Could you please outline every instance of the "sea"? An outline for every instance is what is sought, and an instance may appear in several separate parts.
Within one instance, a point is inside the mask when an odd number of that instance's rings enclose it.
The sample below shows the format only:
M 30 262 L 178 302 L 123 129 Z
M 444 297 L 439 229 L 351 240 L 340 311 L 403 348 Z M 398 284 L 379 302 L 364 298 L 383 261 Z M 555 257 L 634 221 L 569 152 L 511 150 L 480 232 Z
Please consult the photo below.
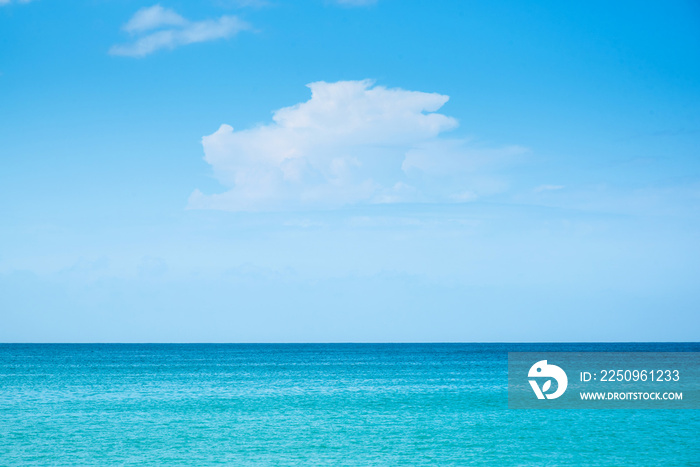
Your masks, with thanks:
M 507 390 L 508 352 L 570 351 L 625 352 L 699 352 L 700 343 L 614 344 L 449 344 L 0 344 L 0 466 L 164 465 L 301 466 L 464 466 L 476 465 L 517 466 L 700 466 L 700 410 L 509 410 Z

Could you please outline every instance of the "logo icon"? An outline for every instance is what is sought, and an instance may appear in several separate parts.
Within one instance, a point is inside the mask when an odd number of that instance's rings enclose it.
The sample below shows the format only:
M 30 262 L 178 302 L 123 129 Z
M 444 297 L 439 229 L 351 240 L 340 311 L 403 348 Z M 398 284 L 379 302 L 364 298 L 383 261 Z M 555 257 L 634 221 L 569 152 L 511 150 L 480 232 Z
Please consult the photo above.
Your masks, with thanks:
M 541 388 L 535 380 L 530 379 L 529 382 L 538 399 L 555 399 L 561 396 L 566 390 L 568 383 L 568 379 L 566 373 L 559 366 L 548 364 L 546 359 L 533 364 L 528 373 L 528 377 L 533 378 L 548 378 Z M 546 394 L 551 388 L 552 378 L 557 382 L 556 392 Z

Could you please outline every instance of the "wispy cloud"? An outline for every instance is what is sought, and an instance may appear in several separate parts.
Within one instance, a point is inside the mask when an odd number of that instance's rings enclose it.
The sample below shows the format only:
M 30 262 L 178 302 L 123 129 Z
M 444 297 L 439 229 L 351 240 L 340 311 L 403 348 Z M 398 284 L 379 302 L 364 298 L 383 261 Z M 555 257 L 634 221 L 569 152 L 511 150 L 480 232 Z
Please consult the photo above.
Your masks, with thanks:
M 131 43 L 116 45 L 110 48 L 109 53 L 113 55 L 136 57 L 143 57 L 161 49 L 170 49 L 189 44 L 231 37 L 242 31 L 252 29 L 249 24 L 235 16 L 223 16 L 217 19 L 213 19 L 193 22 L 186 19 L 174 11 L 158 5 L 138 10 L 131 19 L 124 25 L 123 29 L 136 38 Z
M 166 26 L 185 26 L 188 22 L 181 16 L 172 10 L 164 8 L 158 4 L 154 6 L 138 10 L 130 20 L 124 25 L 123 29 L 130 33 L 136 33 L 155 29 Z
M 532 190 L 536 193 L 544 192 L 549 191 L 556 191 L 565 188 L 563 185 L 541 185 Z
M 189 207 L 238 211 L 270 210 L 307 207 L 320 208 L 359 203 L 415 202 L 438 201 L 464 202 L 475 199 L 482 193 L 500 189 L 493 181 L 473 177 L 475 171 L 490 161 L 522 153 L 524 149 L 516 146 L 501 148 L 479 148 L 465 140 L 442 138 L 441 134 L 458 126 L 456 119 L 436 112 L 448 101 L 448 95 L 386 88 L 366 81 L 317 82 L 308 85 L 312 93 L 310 100 L 274 112 L 273 123 L 237 132 L 225 123 L 214 133 L 203 138 L 205 159 L 213 168 L 215 177 L 230 190 L 220 194 L 206 195 L 197 190 L 190 196 Z
M 8 5 L 12 3 L 16 3 L 23 4 L 29 3 L 33 0 L 15 0 L 17 1 L 9 0 L 0 0 L 0 6 Z

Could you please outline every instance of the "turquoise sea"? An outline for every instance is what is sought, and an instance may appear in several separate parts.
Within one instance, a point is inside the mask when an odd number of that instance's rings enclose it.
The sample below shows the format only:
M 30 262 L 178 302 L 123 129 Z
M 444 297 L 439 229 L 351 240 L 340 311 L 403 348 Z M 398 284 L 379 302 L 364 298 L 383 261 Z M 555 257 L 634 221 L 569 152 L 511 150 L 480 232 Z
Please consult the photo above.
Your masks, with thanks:
M 700 344 L 338 344 L 122 345 L 0 344 L 0 465 L 349 465 L 484 465 L 581 466 L 700 465 L 700 410 L 508 410 L 507 405 L 507 351 L 700 351 Z

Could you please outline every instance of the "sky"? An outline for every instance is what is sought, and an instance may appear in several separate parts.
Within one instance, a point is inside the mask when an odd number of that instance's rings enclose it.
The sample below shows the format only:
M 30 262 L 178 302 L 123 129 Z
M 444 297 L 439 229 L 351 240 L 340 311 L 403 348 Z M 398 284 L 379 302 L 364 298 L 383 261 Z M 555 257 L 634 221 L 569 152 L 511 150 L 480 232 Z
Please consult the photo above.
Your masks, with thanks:
M 503 342 L 698 341 L 700 319 L 700 6 L 695 1 L 643 2 L 316 0 L 227 0 L 146 2 L 133 0 L 0 1 L 0 342 Z

